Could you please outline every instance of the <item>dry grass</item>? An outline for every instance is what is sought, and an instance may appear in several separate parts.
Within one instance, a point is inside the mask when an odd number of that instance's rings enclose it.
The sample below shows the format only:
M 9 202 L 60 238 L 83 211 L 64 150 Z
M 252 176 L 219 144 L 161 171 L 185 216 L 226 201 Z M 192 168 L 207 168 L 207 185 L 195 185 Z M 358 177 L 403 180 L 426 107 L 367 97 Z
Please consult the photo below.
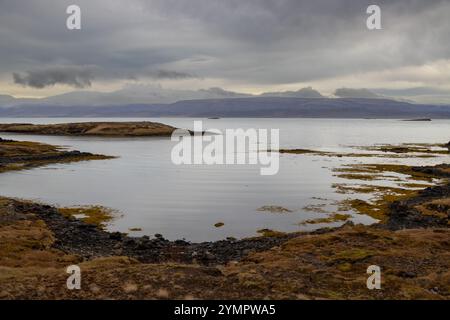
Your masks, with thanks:
M 402 144 L 398 145 L 386 145 L 364 146 L 357 146 L 353 148 L 371 152 L 369 153 L 347 152 L 348 153 L 324 151 L 307 149 L 281 149 L 278 151 L 282 154 L 288 154 L 307 155 L 331 157 L 342 157 L 365 158 L 431 158 L 450 154 L 449 150 L 447 145 L 439 144 Z
M 351 218 L 352 216 L 348 214 L 335 213 L 323 218 L 319 218 L 306 220 L 299 223 L 300 225 L 315 224 L 328 224 L 338 222 L 344 222 Z
M 406 199 L 417 194 L 418 188 L 430 186 L 432 182 L 436 182 L 436 176 L 430 173 L 425 173 L 416 171 L 410 166 L 395 164 L 356 164 L 337 168 L 333 170 L 339 178 L 353 181 L 357 184 L 337 183 L 333 185 L 337 193 L 346 194 L 362 194 L 371 195 L 370 200 L 354 198 L 349 198 L 339 202 L 339 211 L 344 212 L 351 210 L 358 213 L 367 215 L 379 220 L 385 221 L 387 217 L 389 206 L 392 202 Z M 359 181 L 382 181 L 389 180 L 396 183 L 396 186 L 387 186 L 373 185 L 365 183 L 356 183 Z M 405 178 L 391 174 L 398 174 L 405 175 Z M 420 182 L 408 182 L 412 180 Z
M 75 217 L 87 223 L 95 225 L 100 229 L 104 229 L 108 223 L 112 221 L 115 218 L 116 212 L 112 209 L 101 206 L 80 206 L 78 207 L 70 207 L 58 208 L 58 210 L 63 216 L 70 217 Z
M 450 198 L 442 198 L 444 199 L 439 199 L 426 202 L 416 206 L 415 207 L 422 215 L 427 216 L 432 216 L 436 217 L 440 219 L 446 219 L 449 226 L 450 226 Z
M 241 261 L 222 266 L 212 267 L 166 263 L 162 264 L 144 264 L 126 257 L 101 258 L 83 262 L 78 258 L 51 248 L 54 238 L 43 222 L 35 219 L 32 211 L 18 216 L 10 212 L 9 200 L 1 197 L 0 206 L 0 258 L 0 298 L 5 299 L 188 299 L 414 299 L 450 299 L 450 253 L 448 249 L 450 238 L 450 229 L 433 229 L 393 231 L 363 226 L 350 226 L 318 234 L 300 234 L 282 245 L 260 253 L 251 253 Z M 82 271 L 82 290 L 69 291 L 65 285 L 67 279 L 66 266 L 77 263 Z M 382 290 L 369 290 L 365 287 L 367 278 L 366 268 L 374 264 L 382 267 Z M 277 236 L 277 232 L 264 229 L 265 236 Z
M 87 122 L 85 123 L 76 123 L 54 124 L 43 125 L 23 124 L 0 124 L 0 132 L 9 132 L 27 134 L 58 135 L 71 135 L 96 136 L 122 137 L 127 136 L 170 136 L 176 128 L 156 122 Z
M 18 141 L 0 140 L 0 173 L 3 172 L 18 170 L 23 170 L 56 163 L 66 163 L 93 160 L 100 160 L 111 159 L 115 157 L 85 153 L 69 152 L 60 147 L 41 143 L 24 141 Z

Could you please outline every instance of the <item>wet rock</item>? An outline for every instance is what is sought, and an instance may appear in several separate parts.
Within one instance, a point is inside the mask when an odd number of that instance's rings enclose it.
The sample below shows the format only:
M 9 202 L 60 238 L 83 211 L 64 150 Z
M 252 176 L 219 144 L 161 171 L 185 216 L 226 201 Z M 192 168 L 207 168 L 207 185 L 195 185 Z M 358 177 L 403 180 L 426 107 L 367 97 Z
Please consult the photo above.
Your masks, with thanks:
M 123 250 L 121 249 L 115 249 L 117 250 L 113 250 L 113 254 L 119 256 L 123 255 Z
M 109 238 L 113 240 L 121 240 L 122 238 L 122 234 L 119 232 L 112 232 L 111 234 L 110 232 Z
M 93 224 L 81 223 L 79 225 L 80 228 L 89 229 L 94 229 L 97 227 Z
M 152 247 L 149 241 L 144 241 L 146 240 L 142 241 L 143 240 L 139 241 L 138 240 L 136 247 L 137 250 L 143 250 L 150 249 Z
M 136 244 L 136 241 L 134 239 L 130 238 L 129 238 L 125 240 L 124 243 L 125 245 L 132 246 Z
M 207 260 L 211 261 L 216 259 L 216 256 L 210 252 L 208 251 L 207 250 L 204 254 L 204 258 Z

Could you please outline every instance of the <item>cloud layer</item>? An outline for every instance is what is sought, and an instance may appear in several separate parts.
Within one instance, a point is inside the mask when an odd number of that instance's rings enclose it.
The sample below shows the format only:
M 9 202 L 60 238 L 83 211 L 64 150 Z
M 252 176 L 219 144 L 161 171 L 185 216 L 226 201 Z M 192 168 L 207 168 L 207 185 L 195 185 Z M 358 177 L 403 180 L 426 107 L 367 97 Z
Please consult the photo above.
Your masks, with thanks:
M 47 88 L 59 85 L 81 88 L 119 81 L 199 81 L 207 88 L 216 84 L 267 89 L 292 85 L 313 83 L 315 87 L 322 82 L 335 83 L 334 88 L 344 87 L 339 78 L 365 79 L 366 75 L 377 73 L 377 85 L 430 86 L 450 88 L 450 78 L 431 72 L 422 66 L 450 59 L 450 44 L 447 40 L 450 33 L 450 2 L 443 0 L 420 1 L 416 0 L 377 1 L 382 10 L 382 30 L 370 31 L 366 28 L 366 7 L 374 1 L 364 0 L 245 0 L 137 0 L 121 1 L 117 0 L 77 1 L 82 11 L 82 28 L 79 32 L 65 28 L 66 8 L 73 1 L 61 0 L 0 0 L 0 80 L 36 88 Z M 360 83 L 360 87 L 373 87 L 373 82 Z
M 91 68 L 71 66 L 66 66 L 62 67 L 56 67 L 40 70 L 27 71 L 24 75 L 17 73 L 13 73 L 14 82 L 18 84 L 35 88 L 42 88 L 58 84 L 63 84 L 75 87 L 76 88 L 83 88 L 91 86 L 91 82 L 93 79 L 93 74 Z

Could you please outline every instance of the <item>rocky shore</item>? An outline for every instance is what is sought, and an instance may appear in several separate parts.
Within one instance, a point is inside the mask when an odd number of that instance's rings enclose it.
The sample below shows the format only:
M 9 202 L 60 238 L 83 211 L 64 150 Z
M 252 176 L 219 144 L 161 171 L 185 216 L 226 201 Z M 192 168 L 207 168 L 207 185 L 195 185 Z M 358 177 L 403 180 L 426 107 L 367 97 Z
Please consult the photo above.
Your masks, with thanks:
M 23 201 L 10 199 L 4 199 L 8 204 L 9 211 L 8 220 L 21 218 L 42 220 L 55 237 L 53 247 L 66 253 L 77 255 L 85 260 L 102 257 L 117 256 L 126 256 L 134 258 L 141 262 L 150 263 L 172 262 L 195 263 L 206 265 L 222 264 L 234 260 L 239 260 L 251 251 L 263 251 L 280 244 L 297 235 L 293 234 L 285 234 L 274 237 L 259 237 L 240 240 L 231 239 L 213 242 L 191 243 L 183 240 L 169 241 L 159 234 L 153 236 L 131 237 L 119 232 L 107 232 L 100 229 L 94 224 L 90 224 L 77 219 L 63 216 L 56 207 Z M 32 212 L 32 217 L 28 214 Z
M 427 188 L 408 198 L 393 201 L 388 207 L 384 221 L 371 226 L 354 225 L 350 221 L 338 228 L 329 228 L 307 233 L 272 233 L 267 236 L 240 240 L 230 239 L 214 242 L 192 243 L 181 240 L 169 242 L 160 235 L 137 237 L 103 231 L 95 225 L 61 214 L 60 209 L 50 206 L 16 199 L 0 198 L 0 299 L 236 299 L 450 299 L 450 187 L 448 183 Z M 4 170 L 24 169 L 17 164 L 25 161 L 31 166 L 57 160 L 57 158 L 42 159 L 42 152 L 57 155 L 60 150 L 56 147 L 41 144 L 0 141 L 0 155 L 5 163 Z M 82 289 L 71 291 L 66 288 L 66 266 L 78 264 L 82 271 Z M 367 275 L 366 270 L 369 265 L 379 265 L 382 269 L 382 290 L 367 290 L 366 285 Z M 450 171 L 449 164 L 433 167 L 411 167 L 410 170 L 438 178 L 447 178 Z M 89 157 L 94 155 L 77 153 Z

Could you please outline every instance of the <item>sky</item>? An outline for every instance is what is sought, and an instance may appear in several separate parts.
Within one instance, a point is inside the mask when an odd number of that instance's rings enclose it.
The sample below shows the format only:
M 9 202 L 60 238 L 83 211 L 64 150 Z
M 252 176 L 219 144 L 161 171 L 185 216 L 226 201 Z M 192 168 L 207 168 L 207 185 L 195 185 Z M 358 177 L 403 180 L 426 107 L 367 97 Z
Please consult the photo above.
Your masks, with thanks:
M 233 91 L 257 94 L 269 91 L 297 90 L 310 85 L 324 94 L 332 94 L 338 87 L 376 89 L 386 92 L 430 92 L 450 95 L 450 0 L 392 0 L 388 1 L 368 0 L 153 0 L 32 0 L 0 0 L 0 93 L 17 97 L 45 97 L 78 90 L 113 91 L 131 85 L 155 85 L 173 89 L 196 89 L 218 87 Z M 81 30 L 67 30 L 66 25 L 66 7 L 76 3 L 81 9 Z M 370 30 L 366 28 L 367 8 L 372 3 L 381 7 L 382 30 Z

